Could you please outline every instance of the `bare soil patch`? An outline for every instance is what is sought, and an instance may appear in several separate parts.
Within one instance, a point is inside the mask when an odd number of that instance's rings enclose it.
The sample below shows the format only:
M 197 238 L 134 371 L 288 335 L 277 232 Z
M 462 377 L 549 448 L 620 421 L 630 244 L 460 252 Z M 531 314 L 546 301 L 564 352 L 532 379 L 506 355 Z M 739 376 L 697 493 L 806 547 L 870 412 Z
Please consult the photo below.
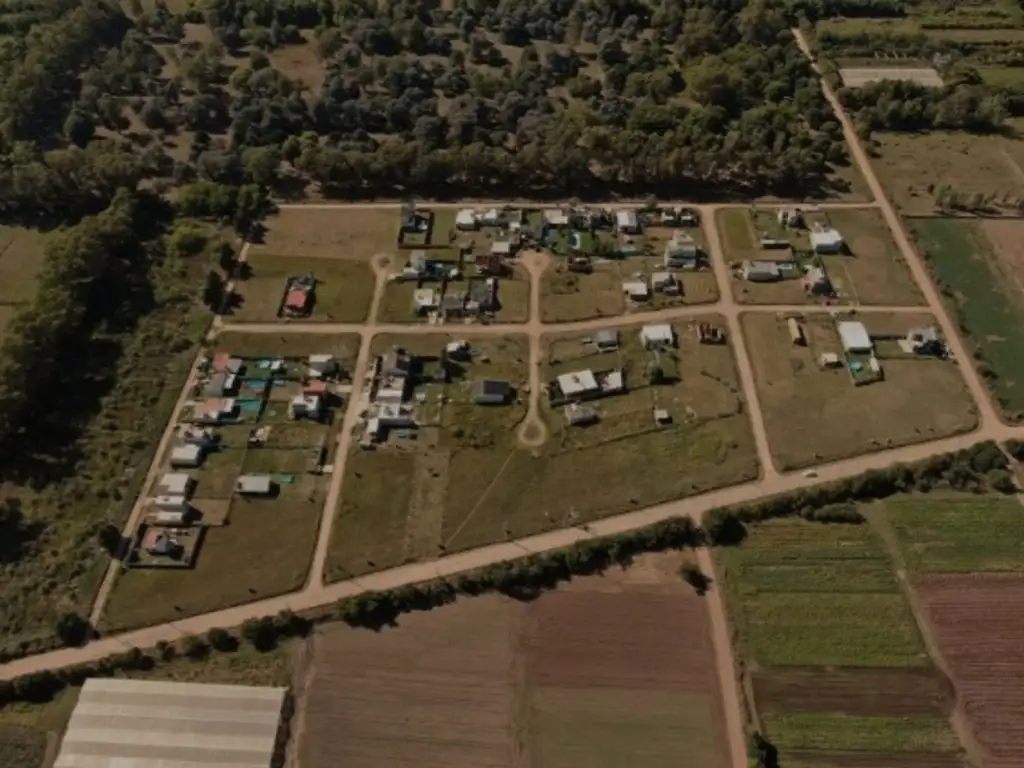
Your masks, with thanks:
M 963 760 L 956 754 L 922 753 L 907 752 L 893 753 L 812 751 L 792 751 L 787 754 L 787 767 L 792 768 L 963 768 Z
M 506 768 L 513 764 L 515 749 L 514 647 L 510 640 L 517 623 L 518 606 L 497 597 L 460 602 L 435 613 L 405 616 L 400 629 L 371 633 L 334 624 L 318 632 L 314 640 L 314 667 L 304 707 L 305 738 L 300 753 L 303 768 L 434 766 L 472 766 L 476 768 Z
M 564 686 L 576 685 L 708 692 L 715 689 L 713 650 L 708 631 L 705 604 L 696 595 L 676 594 L 653 594 L 643 590 L 633 589 L 618 593 L 586 592 L 558 592 L 530 606 L 530 629 L 527 644 L 527 669 L 531 681 L 539 685 Z M 680 645 L 685 636 L 685 647 Z
M 983 752 L 985 768 L 1019 768 L 1024 762 L 1024 655 L 1020 650 L 1024 643 L 1024 614 L 1018 608 L 1024 601 L 1024 576 L 1006 574 L 940 575 L 914 578 L 913 585 L 921 600 L 940 653 L 953 680 L 976 742 Z
M 751 673 L 755 698 L 762 709 L 798 713 L 814 713 L 831 712 L 852 715 L 913 717 L 932 715 L 948 715 L 952 708 L 955 694 L 950 684 L 935 669 L 861 669 L 831 670 L 819 668 L 775 668 Z

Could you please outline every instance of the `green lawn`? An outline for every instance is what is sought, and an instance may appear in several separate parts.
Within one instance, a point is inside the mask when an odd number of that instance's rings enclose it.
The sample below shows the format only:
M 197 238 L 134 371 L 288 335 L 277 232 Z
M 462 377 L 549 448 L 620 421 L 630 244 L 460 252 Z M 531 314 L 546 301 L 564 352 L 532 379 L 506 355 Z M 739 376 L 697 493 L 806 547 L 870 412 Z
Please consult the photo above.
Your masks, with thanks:
M 792 521 L 774 521 L 753 527 L 746 541 L 739 547 L 721 550 L 733 614 L 743 650 L 750 659 L 763 666 L 905 667 L 929 664 L 919 633 L 878 537 L 868 525 L 829 525 Z
M 989 385 L 1002 408 L 1011 412 L 1024 411 L 1024 312 L 1000 287 L 1001 279 L 992 269 L 990 252 L 991 246 L 975 222 L 959 219 L 924 219 L 916 222 L 915 227 L 931 268 L 944 293 L 957 307 L 961 328 L 985 357 L 981 372 L 991 371 L 986 376 Z
M 754 243 L 749 213 L 746 209 L 732 208 L 724 208 L 716 212 L 714 223 L 719 229 L 727 259 L 734 259 L 746 257 L 747 252 L 755 250 L 758 246 Z
M 966 496 L 957 498 L 916 497 L 885 502 L 885 514 L 898 539 L 907 566 L 910 571 L 965 573 L 995 571 L 1024 571 L 1024 506 L 1015 498 Z
M 953 752 L 961 748 L 947 720 L 940 718 L 867 717 L 842 715 L 793 714 L 781 715 L 771 714 L 762 718 L 768 738 L 779 750 L 861 750 L 875 752 Z

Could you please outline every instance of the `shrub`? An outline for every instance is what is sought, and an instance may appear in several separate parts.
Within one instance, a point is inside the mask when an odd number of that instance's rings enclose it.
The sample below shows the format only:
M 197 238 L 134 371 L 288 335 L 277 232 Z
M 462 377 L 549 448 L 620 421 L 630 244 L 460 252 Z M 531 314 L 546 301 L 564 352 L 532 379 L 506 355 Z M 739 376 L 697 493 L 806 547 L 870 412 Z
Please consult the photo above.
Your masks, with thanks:
M 193 660 L 201 660 L 207 656 L 210 648 L 202 638 L 192 635 L 188 635 L 181 638 L 179 642 L 180 650 L 183 655 Z
M 229 632 L 221 628 L 213 628 L 206 633 L 206 640 L 210 647 L 219 652 L 234 652 L 239 647 L 239 642 L 237 638 Z
M 1009 454 L 1018 461 L 1024 460 L 1024 442 L 1016 439 L 1009 439 L 1004 444 Z
M 703 596 L 707 591 L 711 582 L 710 578 L 704 574 L 698 566 L 688 563 L 682 565 L 679 570 L 680 577 L 688 584 L 693 587 L 697 594 Z
M 242 637 L 250 643 L 253 647 L 262 652 L 271 650 L 277 646 L 277 631 L 273 619 L 266 617 L 246 621 L 241 628 Z
M 67 612 L 60 615 L 55 626 L 55 634 L 65 646 L 80 646 L 90 637 L 92 628 L 87 620 L 74 612 Z

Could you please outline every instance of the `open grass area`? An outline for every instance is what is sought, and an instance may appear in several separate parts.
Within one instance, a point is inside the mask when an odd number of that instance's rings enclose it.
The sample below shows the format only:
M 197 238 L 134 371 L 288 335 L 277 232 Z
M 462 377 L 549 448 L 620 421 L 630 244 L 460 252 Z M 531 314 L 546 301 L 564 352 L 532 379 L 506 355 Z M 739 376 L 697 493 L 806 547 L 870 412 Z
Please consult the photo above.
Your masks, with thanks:
M 289 277 L 312 275 L 316 278 L 315 304 L 309 317 L 301 318 L 305 322 L 322 322 L 355 323 L 367 320 L 376 280 L 369 262 L 350 259 L 315 258 L 262 254 L 252 254 L 249 258 L 249 277 L 235 282 L 235 293 L 228 315 L 233 322 L 270 322 L 283 319 L 281 312 Z
M 620 315 L 624 313 L 626 304 L 622 289 L 622 274 L 618 262 L 604 262 L 596 264 L 590 274 L 581 274 L 569 272 L 563 261 L 557 260 L 543 273 L 541 287 L 541 318 L 544 323 L 555 323 L 570 322 L 600 317 Z
M 1024 572 L 1024 553 L 1019 545 L 1024 538 L 1024 508 L 1017 498 L 962 496 L 947 497 L 928 495 L 889 500 L 884 505 L 885 518 L 895 532 L 903 558 L 909 570 L 922 573 Z
M 1011 120 L 1007 122 L 1013 130 L 1005 136 L 986 136 L 964 132 L 882 133 L 874 135 L 878 145 L 877 157 L 873 163 L 892 200 L 906 214 L 931 214 L 935 210 L 933 190 L 942 185 L 949 186 L 966 199 L 975 194 L 990 196 L 991 204 L 998 208 L 1005 202 L 1009 211 L 1020 195 L 1020 186 L 1024 177 L 1024 140 L 1016 134 L 1024 124 L 1019 120 Z
M 110 632 L 165 622 L 297 590 L 303 586 L 309 569 L 322 505 L 322 493 L 313 493 L 298 486 L 283 486 L 279 496 L 271 500 L 233 500 L 229 515 L 229 525 L 208 528 L 194 567 L 187 570 L 127 570 L 120 573 L 100 623 L 101 629 Z
M 1019 282 L 1019 276 L 1006 261 L 998 259 L 991 243 L 986 239 L 977 222 L 959 219 L 923 219 L 914 221 L 914 227 L 931 269 L 947 300 L 953 307 L 962 330 L 981 359 L 977 364 L 1004 415 L 1015 422 L 1024 416 L 1024 293 Z
M 785 318 L 773 314 L 750 312 L 743 315 L 740 321 L 752 356 L 755 379 L 773 456 L 779 468 L 787 470 L 969 431 L 977 425 L 976 409 L 955 363 L 920 356 L 881 359 L 883 380 L 856 386 L 846 367 L 822 368 L 821 355 L 832 352 L 843 357 L 843 350 L 832 317 L 808 316 L 800 319 L 807 345 L 793 345 Z M 902 335 L 913 326 L 934 322 L 928 315 L 858 315 L 870 334 Z
M 842 255 L 822 256 L 821 261 L 837 294 L 858 304 L 893 306 L 919 306 L 925 304 L 924 299 L 914 280 L 909 268 L 899 251 L 880 213 L 874 210 L 851 210 L 829 210 L 827 217 L 831 226 L 835 227 L 844 238 L 848 252 Z
M 264 222 L 267 229 L 263 242 L 252 246 L 250 256 L 269 254 L 313 258 L 347 259 L 368 262 L 375 254 L 395 254 L 398 250 L 397 238 L 401 212 L 395 207 L 336 209 L 318 209 L 312 208 L 284 208 Z
M 24 228 L 0 226 L 0 340 L 2 340 L 4 329 L 20 308 L 30 303 L 35 295 L 35 275 L 43 264 L 46 235 L 38 231 Z
M 358 355 L 360 337 L 355 334 L 324 334 L 290 333 L 283 327 L 280 333 L 248 333 L 241 331 L 224 331 L 219 333 L 208 347 L 209 354 L 224 352 L 244 357 L 269 357 L 302 358 L 317 354 L 332 354 L 342 367 L 350 371 Z

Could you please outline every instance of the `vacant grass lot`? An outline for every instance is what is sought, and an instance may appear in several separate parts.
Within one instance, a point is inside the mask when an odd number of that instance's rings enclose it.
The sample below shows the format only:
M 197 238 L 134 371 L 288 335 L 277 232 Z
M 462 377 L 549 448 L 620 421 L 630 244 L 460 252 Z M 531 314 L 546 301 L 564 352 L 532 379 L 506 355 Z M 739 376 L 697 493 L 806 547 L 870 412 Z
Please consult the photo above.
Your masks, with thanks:
M 0 226 L 0 339 L 2 339 L 4 329 L 19 309 L 31 302 L 35 294 L 35 275 L 43 264 L 46 235 L 36 230 Z
M 822 262 L 837 292 L 859 304 L 893 306 L 916 306 L 924 304 L 924 299 L 880 214 L 873 210 L 833 210 L 828 213 L 829 221 L 844 237 L 849 253 L 843 255 L 822 257 Z
M 823 369 L 819 361 L 823 352 L 842 354 L 842 348 L 831 317 L 807 316 L 802 321 L 808 346 L 793 346 L 785 319 L 774 314 L 748 312 L 740 320 L 752 358 L 757 388 L 773 456 L 780 469 L 789 470 L 896 446 L 934 439 L 971 430 L 977 425 L 975 407 L 955 363 L 923 358 L 881 360 L 884 380 L 856 387 L 845 368 Z M 873 314 L 858 317 L 870 332 L 898 333 L 920 323 L 920 317 L 902 315 L 880 316 Z M 926 399 L 919 396 L 924 390 L 930 394 Z
M 946 717 L 954 699 L 942 677 L 934 671 L 914 618 L 880 537 L 870 525 L 808 523 L 800 520 L 779 520 L 750 526 L 743 544 L 717 551 L 747 684 L 761 726 L 780 753 L 780 764 L 816 766 L 885 765 L 955 766 L 959 746 Z M 847 763 L 847 754 L 854 754 L 860 762 Z
M 336 209 L 290 208 L 281 210 L 265 222 L 267 229 L 263 242 L 250 247 L 250 256 L 265 254 L 313 258 L 326 258 L 368 261 L 376 254 L 395 254 L 398 250 L 397 240 L 400 215 L 398 207 Z
M 1024 572 L 1024 554 L 1019 543 L 1024 540 L 1024 508 L 1016 498 L 966 496 L 936 497 L 930 495 L 889 500 L 884 504 L 885 516 L 896 535 L 908 570 L 925 573 L 963 573 L 1005 571 Z
M 318 334 L 290 333 L 283 327 L 281 333 L 248 333 L 241 331 L 224 331 L 219 333 L 208 347 L 209 353 L 225 352 L 244 357 L 276 357 L 303 358 L 316 354 L 329 354 L 334 356 L 341 366 L 350 372 L 358 356 L 360 337 L 355 334 Z
M 371 304 L 375 282 L 374 272 L 367 261 L 298 257 L 261 254 L 254 254 L 249 256 L 250 276 L 235 283 L 235 297 L 228 317 L 237 322 L 271 322 L 284 318 L 279 314 L 289 276 L 312 274 L 317 278 L 316 299 L 312 314 L 302 321 L 322 322 L 357 323 L 366 320 Z
M 879 133 L 874 136 L 879 145 L 874 165 L 891 198 L 905 214 L 932 214 L 935 210 L 933 188 L 947 184 L 963 197 L 979 194 L 992 196 L 997 207 L 1006 199 L 1011 205 L 1019 197 L 1024 161 L 1024 140 L 1011 133 L 1005 136 L 984 136 L 961 132 L 932 131 L 925 133 Z M 1024 126 L 1024 120 L 1008 120 L 1010 127 L 1018 130 Z
M 622 274 L 617 262 L 605 262 L 596 264 L 591 274 L 570 273 L 565 267 L 564 261 L 556 257 L 543 275 L 541 286 L 541 320 L 547 323 L 562 323 L 624 314 L 626 304 L 622 290 Z
M 913 224 L 932 271 L 943 290 L 944 295 L 957 314 L 961 330 L 965 332 L 971 344 L 984 358 L 979 367 L 1005 416 L 1016 421 L 1024 412 L 1024 293 L 995 259 L 993 248 L 974 221 L 956 219 L 920 219 Z

